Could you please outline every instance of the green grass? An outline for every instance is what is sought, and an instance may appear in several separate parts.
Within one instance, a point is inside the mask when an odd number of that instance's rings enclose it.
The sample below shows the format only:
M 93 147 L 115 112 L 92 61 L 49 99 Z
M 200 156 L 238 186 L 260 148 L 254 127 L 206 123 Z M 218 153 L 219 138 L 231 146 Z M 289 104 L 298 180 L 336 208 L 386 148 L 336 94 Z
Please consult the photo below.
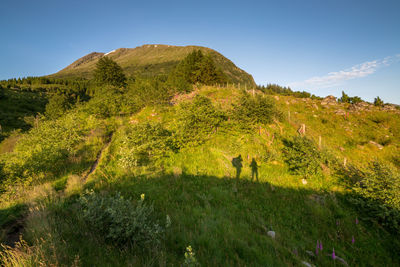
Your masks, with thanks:
M 348 119 L 335 114 L 336 109 L 347 109 L 346 104 L 327 108 L 322 106 L 318 100 L 306 100 L 279 96 L 276 102 L 286 117 L 283 121 L 244 131 L 232 121 L 222 125 L 218 131 L 209 135 L 202 145 L 182 148 L 176 152 L 169 152 L 156 164 L 127 168 L 119 166 L 119 141 L 124 134 L 124 128 L 133 123 L 158 121 L 171 130 L 176 127 L 177 107 L 173 106 L 146 107 L 133 116 L 111 118 L 101 121 L 101 125 L 92 130 L 76 148 L 76 153 L 70 157 L 64 171 L 50 181 L 48 194 L 38 194 L 38 197 L 11 199 L 0 206 L 0 223 L 2 227 L 15 221 L 23 215 L 26 219 L 23 237 L 28 243 L 18 248 L 6 250 L 16 256 L 17 262 L 29 262 L 29 266 L 41 262 L 47 265 L 72 266 L 182 266 L 186 247 L 190 245 L 194 250 L 197 261 L 203 266 L 301 266 L 302 260 L 318 266 L 341 266 L 340 262 L 331 260 L 332 249 L 351 266 L 400 266 L 400 242 L 397 234 L 389 232 L 376 222 L 369 220 L 349 202 L 351 192 L 343 181 L 347 179 L 328 167 L 321 175 L 311 177 L 306 185 L 302 183 L 302 177 L 290 173 L 282 155 L 283 139 L 295 135 L 300 124 L 306 123 L 306 135 L 317 143 L 321 135 L 321 149 L 327 149 L 340 164 L 347 157 L 348 163 L 363 167 L 375 157 L 386 163 L 398 164 L 400 136 L 398 115 L 386 113 L 378 109 L 360 114 L 351 113 Z M 170 216 L 172 223 L 159 246 L 148 248 L 121 247 L 109 242 L 90 228 L 84 220 L 78 198 L 88 188 L 101 195 L 121 193 L 124 198 L 138 200 L 141 194 L 145 194 L 145 201 L 154 205 L 156 215 L 161 219 Z M 176 102 L 190 101 L 196 93 L 210 97 L 213 104 L 228 112 L 239 95 L 239 90 L 233 87 L 223 88 L 203 87 L 197 92 L 179 97 Z M 105 143 L 106 137 L 110 131 L 114 132 L 110 145 L 104 149 L 97 169 L 83 185 L 82 175 L 88 170 Z M 241 180 L 237 183 L 234 178 L 235 172 L 231 160 L 239 154 L 244 158 Z M 250 181 L 251 171 L 249 165 L 253 156 L 259 164 L 260 182 Z M 388 134 L 391 140 L 380 150 L 369 144 L 370 140 L 378 141 Z M 322 241 L 324 250 L 316 256 L 310 256 L 307 251 L 315 252 L 317 240 Z M 271 230 L 276 232 L 275 240 L 266 234 Z M 26 194 L 33 192 L 34 187 L 24 189 Z M 26 211 L 26 205 L 33 207 Z
M 158 45 L 144 45 L 139 47 L 130 49 L 125 48 L 121 48 L 110 54 L 108 56 L 115 61 L 122 67 L 126 74 L 136 76 L 153 76 L 161 74 L 167 74 L 186 56 L 194 50 L 199 49 L 206 54 L 210 53 L 217 66 L 221 68 L 227 75 L 230 83 L 241 83 L 250 86 L 256 86 L 252 76 L 239 68 L 231 61 L 219 53 L 209 48 L 197 46 L 180 46 Z M 90 78 L 101 53 L 96 56 L 91 58 L 89 54 L 83 58 L 79 59 L 64 69 L 54 74 L 49 77 L 62 78 L 81 77 L 86 78 Z

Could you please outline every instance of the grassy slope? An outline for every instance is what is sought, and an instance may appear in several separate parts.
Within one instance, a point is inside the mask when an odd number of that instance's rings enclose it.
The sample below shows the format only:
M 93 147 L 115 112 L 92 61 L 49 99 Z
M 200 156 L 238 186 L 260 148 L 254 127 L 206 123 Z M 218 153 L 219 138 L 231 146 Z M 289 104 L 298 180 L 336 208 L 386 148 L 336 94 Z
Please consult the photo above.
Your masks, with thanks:
M 72 177 L 68 178 L 66 190 L 58 195 L 54 193 L 30 212 L 27 219 L 24 237 L 32 245 L 30 254 L 24 257 L 58 265 L 135 266 L 176 266 L 183 263 L 185 246 L 192 245 L 197 259 L 202 266 L 299 266 L 303 260 L 319 266 L 341 266 L 329 256 L 334 247 L 337 255 L 345 259 L 350 266 L 396 266 L 400 264 L 398 253 L 400 246 L 398 239 L 390 235 L 378 225 L 372 225 L 362 222 L 355 224 L 355 219 L 360 216 L 346 201 L 347 189 L 340 185 L 339 177 L 327 175 L 323 178 L 313 179 L 306 185 L 301 184 L 300 177 L 291 175 L 282 161 L 280 153 L 282 137 L 293 135 L 302 122 L 307 125 L 307 135 L 317 140 L 322 135 L 322 144 L 340 159 L 347 157 L 350 163 L 365 164 L 372 157 L 393 162 L 393 157 L 399 150 L 400 132 L 396 130 L 400 122 L 399 115 L 385 113 L 377 109 L 370 113 L 350 114 L 349 119 L 335 114 L 335 110 L 343 107 L 339 105 L 326 108 L 321 106 L 319 101 L 297 99 L 290 97 L 279 97 L 278 103 L 285 112 L 291 111 L 290 121 L 264 126 L 261 130 L 246 134 L 233 129 L 221 130 L 202 146 L 184 149 L 165 160 L 164 173 L 149 169 L 125 171 L 118 167 L 115 141 L 121 133 L 121 129 L 133 121 L 159 120 L 168 125 L 173 124 L 175 108 L 146 108 L 130 118 L 118 119 L 119 128 L 114 135 L 112 144 L 103 156 L 98 168 L 84 186 L 103 193 L 121 192 L 123 196 L 138 199 L 141 193 L 146 193 L 146 201 L 154 203 L 156 212 L 172 217 L 172 226 L 168 231 L 162 246 L 148 253 L 119 249 L 106 243 L 81 221 L 81 212 L 72 201 L 82 186 L 76 180 L 74 191 Z M 237 89 L 229 88 L 218 89 L 207 87 L 198 92 L 211 98 L 216 105 L 226 109 L 238 93 Z M 230 160 L 239 153 L 245 158 L 241 182 L 236 186 L 233 177 L 234 173 Z M 260 183 L 251 182 L 249 164 L 252 157 L 256 157 L 260 165 Z M 388 134 L 391 141 L 381 150 L 369 144 L 370 139 L 377 139 Z M 309 256 L 306 251 L 315 251 L 317 239 L 323 241 L 324 249 L 317 257 Z M 13 205 L 9 204 L 0 210 L 0 216 L 12 212 Z M 269 162 L 261 161 L 267 150 L 273 156 Z M 274 241 L 265 233 L 269 230 L 276 231 L 277 236 Z M 189 96 L 184 96 L 177 101 L 191 101 Z M 350 242 L 354 235 L 355 243 Z
M 110 54 L 108 56 L 118 63 L 128 75 L 139 75 L 151 76 L 162 73 L 167 73 L 173 69 L 184 57 L 194 50 L 199 49 L 206 53 L 210 53 L 218 67 L 220 67 L 227 75 L 231 82 L 252 85 L 256 85 L 252 76 L 235 66 L 234 63 L 219 53 L 211 49 L 197 46 L 180 46 L 158 45 L 143 45 L 143 46 L 131 49 L 121 48 Z M 98 58 L 102 56 L 102 52 L 97 54 L 90 54 L 76 61 L 64 69 L 50 76 L 57 78 L 79 77 L 90 78 Z

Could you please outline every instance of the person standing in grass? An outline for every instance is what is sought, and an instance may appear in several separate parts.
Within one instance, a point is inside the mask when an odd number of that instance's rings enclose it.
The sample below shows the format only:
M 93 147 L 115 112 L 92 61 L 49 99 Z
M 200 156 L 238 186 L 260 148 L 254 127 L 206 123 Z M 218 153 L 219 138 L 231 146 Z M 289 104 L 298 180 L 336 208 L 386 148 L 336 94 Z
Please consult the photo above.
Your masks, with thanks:
M 240 154 L 239 155 L 239 156 L 235 158 L 232 159 L 232 164 L 236 169 L 237 173 L 236 171 L 236 179 L 239 180 L 241 172 L 242 166 L 243 168 L 242 162 L 243 160 Z
M 256 176 L 257 183 L 258 181 L 259 183 L 258 176 L 258 169 L 259 165 L 258 167 L 257 163 L 253 157 L 252 160 L 252 161 L 250 165 L 252 173 L 252 181 L 254 180 L 254 176 Z

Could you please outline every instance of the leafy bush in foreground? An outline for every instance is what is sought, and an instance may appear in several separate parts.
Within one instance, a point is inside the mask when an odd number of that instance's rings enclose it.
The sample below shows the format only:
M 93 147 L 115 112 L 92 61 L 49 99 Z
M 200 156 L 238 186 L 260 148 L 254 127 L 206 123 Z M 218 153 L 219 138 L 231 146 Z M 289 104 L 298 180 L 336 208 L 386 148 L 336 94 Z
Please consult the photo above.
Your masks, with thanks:
M 153 206 L 146 203 L 143 194 L 140 200 L 135 203 L 129 199 L 125 199 L 118 193 L 113 196 L 96 194 L 92 191 L 82 196 L 79 201 L 83 210 L 83 218 L 96 232 L 105 237 L 106 241 L 116 243 L 121 246 L 131 245 L 141 247 L 148 245 L 156 245 L 160 243 L 164 232 L 168 225 L 162 227 L 156 218 Z M 167 215 L 167 225 L 169 217 Z
M 353 191 L 356 195 L 351 201 L 365 212 L 370 220 L 376 220 L 386 227 L 395 231 L 400 232 L 400 173 L 394 168 L 388 165 L 385 165 L 379 162 L 373 162 L 363 174 L 363 178 L 353 186 Z

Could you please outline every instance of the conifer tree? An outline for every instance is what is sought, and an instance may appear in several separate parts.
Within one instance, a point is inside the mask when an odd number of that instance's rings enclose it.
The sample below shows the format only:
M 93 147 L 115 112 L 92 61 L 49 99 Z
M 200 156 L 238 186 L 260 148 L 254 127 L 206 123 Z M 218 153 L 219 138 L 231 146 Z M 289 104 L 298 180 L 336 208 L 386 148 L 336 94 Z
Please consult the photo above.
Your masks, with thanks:
M 100 85 L 110 85 L 118 87 L 125 87 L 126 85 L 126 77 L 122 69 L 116 62 L 111 59 L 107 57 L 104 57 L 100 58 L 96 65 L 96 69 L 94 71 L 94 80 Z

